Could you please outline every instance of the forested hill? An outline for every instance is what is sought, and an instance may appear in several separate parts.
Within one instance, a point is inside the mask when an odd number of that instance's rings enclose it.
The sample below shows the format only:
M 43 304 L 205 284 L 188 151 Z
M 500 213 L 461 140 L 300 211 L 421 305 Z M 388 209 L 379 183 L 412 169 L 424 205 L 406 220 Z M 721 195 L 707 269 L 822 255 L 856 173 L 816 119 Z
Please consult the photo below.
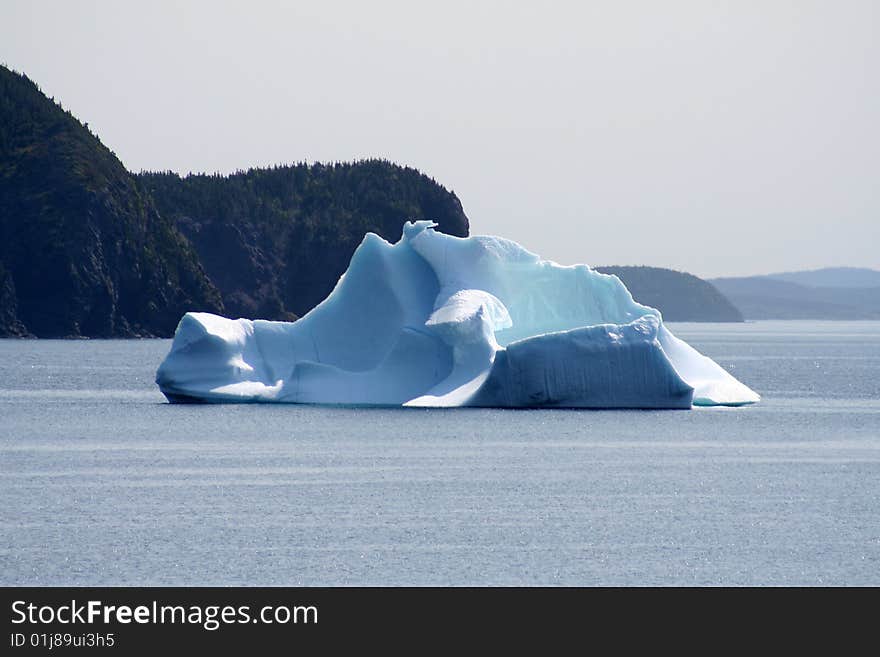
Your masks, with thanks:
M 630 291 L 636 301 L 660 310 L 665 321 L 744 322 L 742 313 L 721 292 L 708 282 L 693 275 L 668 269 L 643 266 L 606 266 L 596 268 L 599 272 L 617 275 Z
M 194 251 L 169 220 L 161 216 L 137 182 L 108 148 L 71 114 L 46 97 L 29 78 L 0 66 L 0 336 L 33 334 L 41 337 L 169 335 L 186 309 L 223 310 L 219 294 L 203 272 Z
M 253 170 L 229 176 L 179 176 L 169 173 L 132 175 L 87 127 L 45 95 L 27 77 L 0 66 L 0 336 L 77 337 L 170 336 L 183 313 L 194 309 L 239 316 L 290 319 L 307 311 L 332 289 L 367 230 L 396 242 L 406 219 L 433 219 L 443 231 L 467 236 L 468 221 L 456 196 L 416 170 L 381 161 L 329 165 L 300 165 Z
M 468 236 L 468 220 L 457 197 L 419 171 L 380 160 L 370 160 L 354 163 L 281 166 L 268 169 L 254 169 L 229 176 L 190 175 L 182 178 L 173 173 L 145 173 L 138 176 L 157 204 L 162 215 L 171 218 L 195 248 L 206 271 L 222 293 L 227 315 L 287 319 L 304 314 L 327 296 L 346 269 L 354 251 L 367 232 L 374 232 L 392 242 L 399 240 L 405 220 L 430 219 L 438 223 L 438 230 L 457 236 Z

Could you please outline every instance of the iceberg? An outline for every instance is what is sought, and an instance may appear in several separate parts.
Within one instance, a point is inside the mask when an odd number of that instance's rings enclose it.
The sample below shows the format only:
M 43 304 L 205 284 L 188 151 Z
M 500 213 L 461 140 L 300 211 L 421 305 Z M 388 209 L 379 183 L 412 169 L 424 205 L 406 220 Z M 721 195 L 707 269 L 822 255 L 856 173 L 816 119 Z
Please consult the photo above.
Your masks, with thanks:
M 674 336 L 663 323 L 660 311 L 637 303 L 617 276 L 600 274 L 585 265 L 563 266 L 541 258 L 513 241 L 491 236 L 454 237 L 436 231 L 433 221 L 406 222 L 401 239 L 393 245 L 371 232 L 366 235 L 331 294 L 297 322 L 231 319 L 205 313 L 187 313 L 179 322 L 170 351 L 157 370 L 156 382 L 170 402 L 261 402 L 428 407 L 686 408 L 716 405 L 734 406 L 758 402 L 759 396 L 711 360 Z

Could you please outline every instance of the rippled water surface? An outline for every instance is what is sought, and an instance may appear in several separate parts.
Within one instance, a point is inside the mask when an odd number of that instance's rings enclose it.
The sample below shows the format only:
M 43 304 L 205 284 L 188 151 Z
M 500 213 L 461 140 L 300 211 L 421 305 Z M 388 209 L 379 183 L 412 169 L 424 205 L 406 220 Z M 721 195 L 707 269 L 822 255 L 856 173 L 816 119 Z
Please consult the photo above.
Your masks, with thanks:
M 153 372 L 169 347 L 169 341 L 0 341 L 0 583 L 20 585 L 165 585 L 628 584 L 880 584 L 880 322 L 762 322 L 738 325 L 672 324 L 671 329 L 763 395 L 759 406 L 685 411 L 611 411 L 391 410 L 259 405 L 168 405 L 153 384 Z

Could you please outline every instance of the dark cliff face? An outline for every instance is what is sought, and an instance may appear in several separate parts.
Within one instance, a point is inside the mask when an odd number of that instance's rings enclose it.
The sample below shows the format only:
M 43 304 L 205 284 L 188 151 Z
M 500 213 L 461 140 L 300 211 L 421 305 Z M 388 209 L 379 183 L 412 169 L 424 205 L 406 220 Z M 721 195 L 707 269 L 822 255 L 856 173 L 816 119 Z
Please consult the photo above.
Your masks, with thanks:
M 740 322 L 744 321 L 742 313 L 721 292 L 708 282 L 690 274 L 662 268 L 639 266 L 604 266 L 595 268 L 602 273 L 617 275 L 626 286 L 636 301 L 660 310 L 665 321 Z
M 208 275 L 222 293 L 227 315 L 287 320 L 305 314 L 327 296 L 346 269 L 353 253 L 367 232 L 375 232 L 390 242 L 398 241 L 405 220 L 430 219 L 438 223 L 438 230 L 457 236 L 468 236 L 468 221 L 456 196 L 420 172 L 377 159 L 353 163 L 298 165 L 252 170 L 228 176 L 193 175 L 183 178 L 171 173 L 140 173 L 141 184 L 152 194 L 163 216 L 171 217 L 196 249 Z
M 181 315 L 188 310 L 222 311 L 221 298 L 201 268 L 194 250 L 169 220 L 162 218 L 135 179 L 106 147 L 70 114 L 43 95 L 31 80 L 0 66 L 0 280 L 0 335 L 34 334 L 39 337 L 170 335 Z
M 0 338 L 7 337 L 26 337 L 31 335 L 27 330 L 22 322 L 18 319 L 18 306 L 14 283 L 11 276 L 5 269 L 1 261 L 0 264 Z

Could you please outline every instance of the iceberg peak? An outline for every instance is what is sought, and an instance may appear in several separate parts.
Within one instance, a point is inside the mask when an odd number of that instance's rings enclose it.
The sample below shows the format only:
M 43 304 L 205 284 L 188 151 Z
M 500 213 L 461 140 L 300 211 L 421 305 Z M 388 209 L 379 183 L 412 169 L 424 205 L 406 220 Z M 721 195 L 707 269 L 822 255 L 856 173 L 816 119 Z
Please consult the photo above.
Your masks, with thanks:
M 407 240 L 411 240 L 426 230 L 432 230 L 438 226 L 436 222 L 429 220 L 411 220 L 404 223 L 402 239 Z

